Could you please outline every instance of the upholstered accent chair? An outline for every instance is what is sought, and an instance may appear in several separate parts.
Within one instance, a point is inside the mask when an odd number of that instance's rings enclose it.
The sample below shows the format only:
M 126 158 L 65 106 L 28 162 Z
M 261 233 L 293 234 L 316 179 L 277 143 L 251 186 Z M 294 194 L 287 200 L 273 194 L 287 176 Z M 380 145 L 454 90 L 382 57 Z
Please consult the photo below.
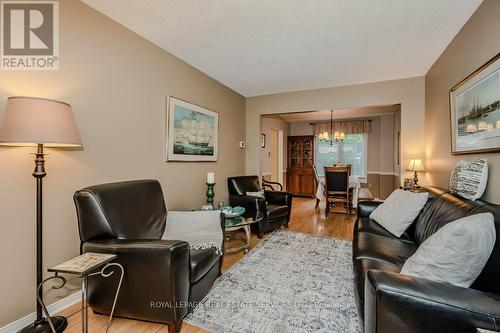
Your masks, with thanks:
M 228 178 L 229 201 L 231 206 L 242 206 L 246 210 L 244 216 L 254 218 L 260 215 L 265 217 L 258 222 L 252 225 L 252 230 L 256 232 L 259 238 L 263 238 L 263 233 L 271 231 L 282 226 L 288 227 L 292 205 L 292 197 L 291 193 L 282 191 L 264 191 L 264 199 L 256 196 L 247 195 L 248 192 L 258 192 L 262 190 L 258 176 L 239 176 Z
M 160 184 L 155 180 L 137 180 L 91 186 L 78 191 L 73 195 L 76 206 L 81 244 L 81 252 L 92 252 L 116 254 L 116 261 L 124 267 L 125 275 L 115 311 L 115 316 L 168 324 L 168 332 L 175 333 L 180 331 L 183 319 L 195 303 L 200 301 L 209 291 L 221 270 L 222 257 L 215 248 L 192 250 L 187 242 L 180 240 L 163 240 L 167 213 Z M 89 279 L 89 302 L 94 312 L 109 315 L 116 288 L 116 279 L 96 276 Z M 224 233 L 224 222 L 221 216 L 221 228 Z M 156 306 L 162 303 L 166 306 Z

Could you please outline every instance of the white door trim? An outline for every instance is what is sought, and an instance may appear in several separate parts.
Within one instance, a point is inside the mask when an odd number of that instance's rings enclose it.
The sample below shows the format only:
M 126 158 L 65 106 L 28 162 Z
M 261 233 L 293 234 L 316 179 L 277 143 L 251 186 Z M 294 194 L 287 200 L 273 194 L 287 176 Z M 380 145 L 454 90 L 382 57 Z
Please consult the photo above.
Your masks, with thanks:
M 278 132 L 278 181 L 280 184 L 284 184 L 283 179 L 283 171 L 284 173 L 283 167 L 284 153 L 283 149 L 284 145 L 284 134 L 282 130 L 277 130 Z

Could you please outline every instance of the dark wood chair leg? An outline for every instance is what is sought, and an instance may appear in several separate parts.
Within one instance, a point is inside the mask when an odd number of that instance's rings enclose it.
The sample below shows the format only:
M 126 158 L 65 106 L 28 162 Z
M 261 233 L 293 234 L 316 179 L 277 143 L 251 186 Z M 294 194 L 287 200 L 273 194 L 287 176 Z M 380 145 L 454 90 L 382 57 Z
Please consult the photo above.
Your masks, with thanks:
M 316 209 L 318 209 L 320 201 L 320 199 L 316 198 L 315 210 Z
M 182 321 L 181 321 L 177 323 L 169 323 L 168 326 L 168 333 L 180 333 L 182 325 Z
M 258 232 L 257 235 L 258 239 L 262 239 L 263 237 L 263 233 L 262 232 Z

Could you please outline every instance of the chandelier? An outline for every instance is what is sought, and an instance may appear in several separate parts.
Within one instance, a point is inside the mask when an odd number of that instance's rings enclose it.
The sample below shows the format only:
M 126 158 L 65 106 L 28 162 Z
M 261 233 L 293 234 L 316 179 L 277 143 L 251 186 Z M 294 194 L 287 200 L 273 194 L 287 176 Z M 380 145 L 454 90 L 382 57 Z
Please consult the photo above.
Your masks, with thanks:
M 320 141 L 328 143 L 328 141 L 332 147 L 334 142 L 340 142 L 344 141 L 345 137 L 345 133 L 342 131 L 334 131 L 333 128 L 333 110 L 330 110 L 331 115 L 330 124 L 330 132 L 326 131 L 322 133 L 319 134 L 319 139 Z

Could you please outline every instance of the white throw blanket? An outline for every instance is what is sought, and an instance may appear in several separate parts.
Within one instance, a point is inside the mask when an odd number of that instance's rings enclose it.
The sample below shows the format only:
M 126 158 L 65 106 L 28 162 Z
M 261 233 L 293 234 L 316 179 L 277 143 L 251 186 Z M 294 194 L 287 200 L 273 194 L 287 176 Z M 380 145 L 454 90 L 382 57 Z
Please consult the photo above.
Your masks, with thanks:
M 190 245 L 191 249 L 206 249 L 211 247 L 215 247 L 218 253 L 222 255 L 223 233 L 221 227 L 221 213 L 217 210 L 212 211 L 172 211 L 168 212 L 165 232 L 162 239 L 187 241 Z

